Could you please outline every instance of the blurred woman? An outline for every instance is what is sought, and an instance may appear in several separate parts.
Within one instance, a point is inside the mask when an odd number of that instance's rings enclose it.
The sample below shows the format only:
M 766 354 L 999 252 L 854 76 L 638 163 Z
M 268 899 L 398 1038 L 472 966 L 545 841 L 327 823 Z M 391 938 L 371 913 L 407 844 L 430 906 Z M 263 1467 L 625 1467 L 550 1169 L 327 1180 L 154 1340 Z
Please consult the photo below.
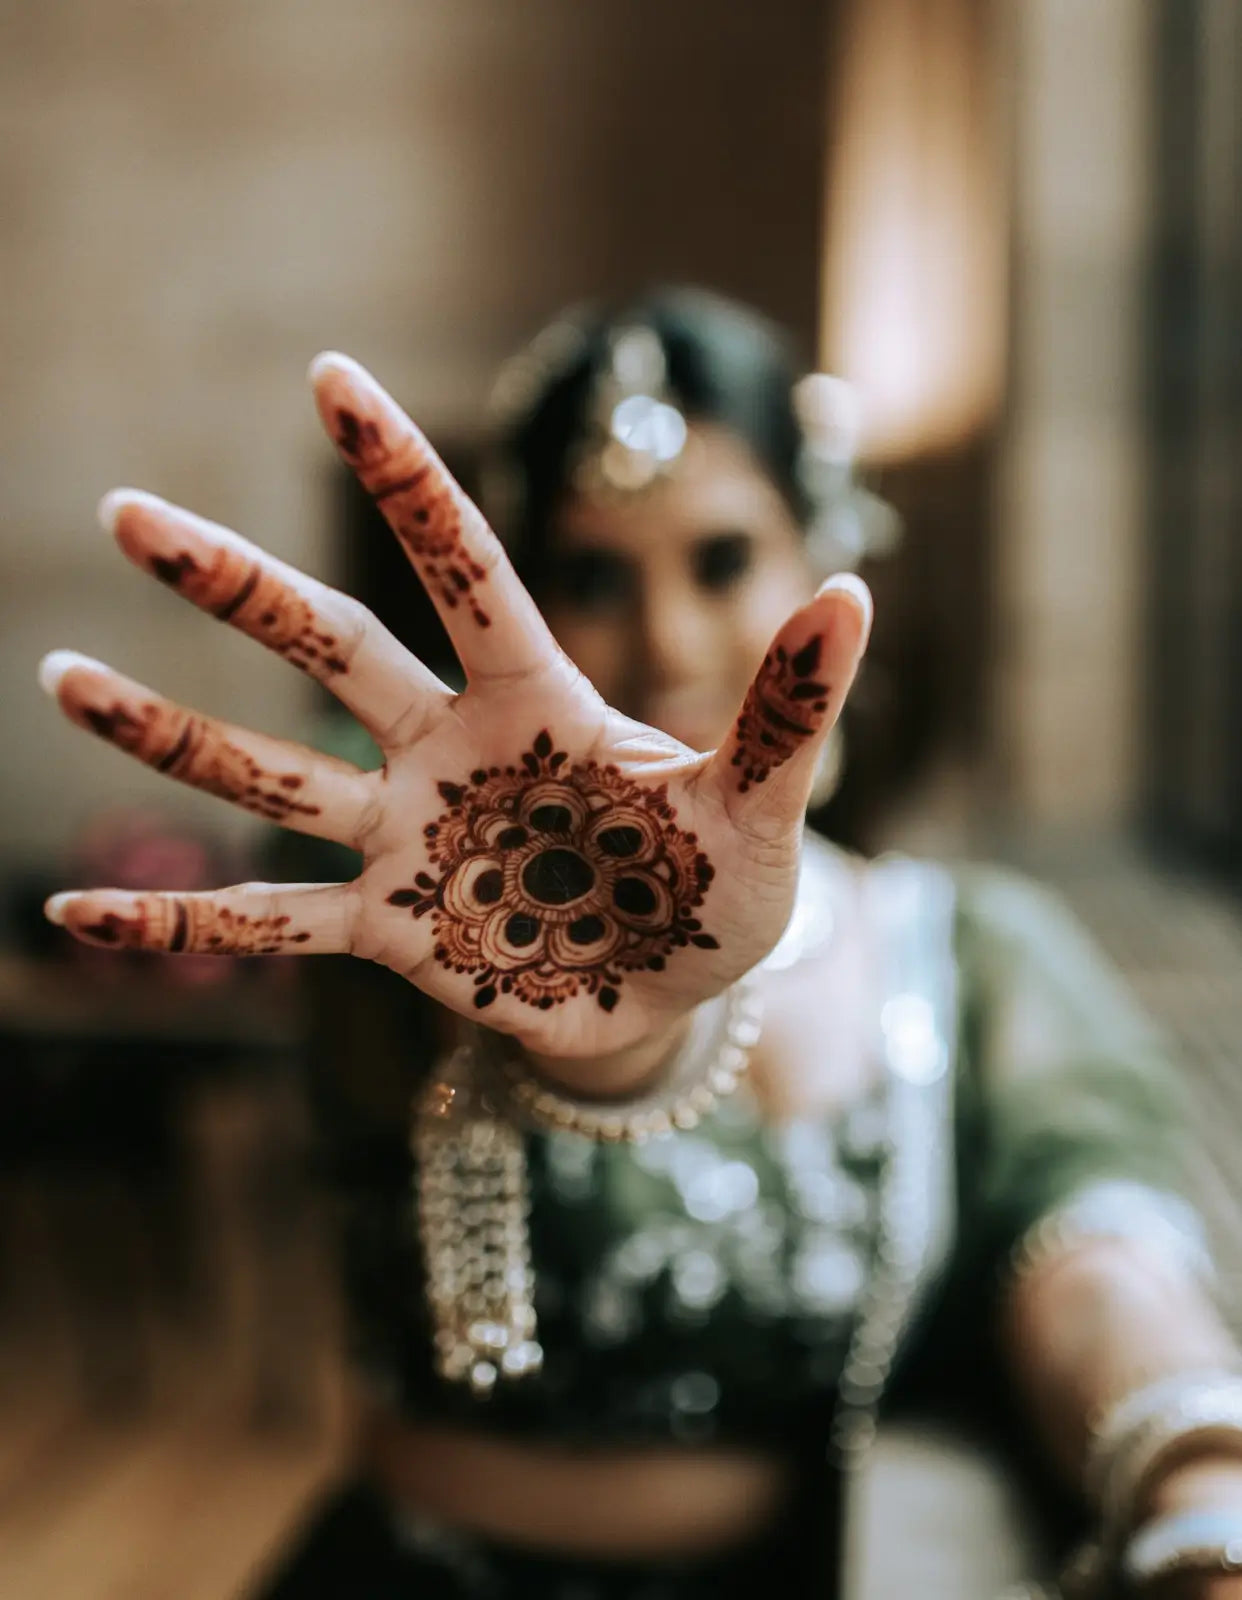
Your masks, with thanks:
M 804 830 L 804 811 L 838 758 L 832 735 L 871 627 L 871 597 L 844 565 L 888 531 L 883 511 L 833 468 L 839 390 L 798 373 L 779 334 L 753 314 L 697 292 L 667 291 L 616 312 L 583 310 L 556 320 L 502 376 L 485 486 L 490 528 L 377 382 L 344 356 L 319 357 L 312 378 L 324 425 L 393 528 L 447 629 L 465 678 L 451 689 L 359 606 L 192 514 L 131 490 L 107 497 L 104 518 L 135 564 L 329 686 L 383 754 L 375 771 L 193 713 L 93 662 L 56 652 L 43 678 L 69 716 L 163 771 L 363 857 L 360 875 L 342 884 L 253 885 L 202 895 L 82 891 L 56 897 L 48 913 L 83 939 L 112 948 L 354 954 L 396 971 L 435 1003 L 437 1020 L 403 1043 L 411 1059 L 433 1050 L 409 1121 L 350 1089 L 366 1075 L 367 1039 L 358 1031 L 335 1062 L 362 1150 L 347 1268 L 368 1405 L 359 1482 L 325 1506 L 268 1592 L 273 1596 L 540 1595 L 635 1597 L 841 1592 L 854 1523 L 848 1490 L 886 1394 L 921 1385 L 964 1409 L 970 1394 L 1008 1393 L 1100 1526 L 1080 1581 L 1183 1582 L 1185 1594 L 1231 1595 L 1242 1523 L 1242 1392 L 1235 1348 L 1212 1306 L 1201 1227 L 1181 1193 L 1179 1115 L 1162 1049 L 1077 927 L 1037 889 L 1001 873 L 851 856 Z

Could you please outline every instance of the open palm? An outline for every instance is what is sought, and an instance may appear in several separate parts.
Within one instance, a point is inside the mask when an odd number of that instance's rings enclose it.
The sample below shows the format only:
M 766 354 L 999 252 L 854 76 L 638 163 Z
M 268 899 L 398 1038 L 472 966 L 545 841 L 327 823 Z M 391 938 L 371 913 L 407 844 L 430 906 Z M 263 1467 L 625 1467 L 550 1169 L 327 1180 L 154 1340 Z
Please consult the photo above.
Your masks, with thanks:
M 319 411 L 338 448 L 380 506 L 439 611 L 467 676 L 466 690 L 455 695 L 356 601 L 288 567 L 236 535 L 145 493 L 117 490 L 104 501 L 105 518 L 128 557 L 196 605 L 245 632 L 325 684 L 366 727 L 386 757 L 376 773 L 181 707 L 92 660 L 60 650 L 45 660 L 42 677 L 69 717 L 159 770 L 292 828 L 353 846 L 364 855 L 361 876 L 346 885 L 245 885 L 201 894 L 88 890 L 55 897 L 48 914 L 86 941 L 119 947 L 229 954 L 348 952 L 386 964 L 447 1005 L 550 1055 L 603 1055 L 652 1033 L 747 972 L 774 945 L 787 919 L 796 882 L 802 817 L 819 747 L 840 710 L 865 644 L 870 602 L 856 579 L 834 579 L 782 626 L 721 749 L 703 755 L 609 708 L 558 647 L 498 541 L 405 414 L 356 362 L 328 354 L 311 368 Z

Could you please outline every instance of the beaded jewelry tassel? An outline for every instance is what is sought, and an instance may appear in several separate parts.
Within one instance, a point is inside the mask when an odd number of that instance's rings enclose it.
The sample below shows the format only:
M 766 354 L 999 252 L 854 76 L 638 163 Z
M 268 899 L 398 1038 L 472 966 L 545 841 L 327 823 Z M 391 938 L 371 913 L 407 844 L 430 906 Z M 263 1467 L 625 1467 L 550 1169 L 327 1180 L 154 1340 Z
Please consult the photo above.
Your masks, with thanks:
M 472 1078 L 473 1051 L 464 1046 L 447 1059 L 420 1096 L 412 1128 L 418 1229 L 427 1278 L 426 1291 L 435 1329 L 434 1338 L 437 1371 L 443 1379 L 467 1382 L 478 1397 L 490 1394 L 499 1376 L 516 1377 L 539 1372 L 543 1351 L 534 1337 L 536 1326 L 528 1224 L 529 1200 L 523 1132 L 498 1116 Z

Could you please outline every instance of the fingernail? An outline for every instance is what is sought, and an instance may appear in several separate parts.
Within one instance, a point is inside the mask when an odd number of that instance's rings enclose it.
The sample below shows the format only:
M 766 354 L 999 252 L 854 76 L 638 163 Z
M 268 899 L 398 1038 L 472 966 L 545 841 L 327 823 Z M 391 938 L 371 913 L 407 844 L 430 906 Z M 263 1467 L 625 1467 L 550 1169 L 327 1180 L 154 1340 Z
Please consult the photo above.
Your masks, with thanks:
M 46 654 L 40 662 L 37 671 L 39 686 L 50 696 L 55 697 L 59 686 L 65 675 L 71 668 L 84 667 L 105 670 L 104 664 L 79 652 L 66 649 L 56 649 Z
M 118 487 L 107 492 L 98 503 L 96 514 L 100 525 L 106 533 L 115 534 L 121 512 L 127 505 L 144 504 L 155 509 L 166 503 L 149 491 L 128 487 Z
M 58 926 L 64 926 L 67 906 L 74 897 L 73 892 L 63 892 L 52 896 L 44 902 L 44 914 L 48 921 Z
M 316 355 L 311 362 L 308 369 L 308 380 L 313 385 L 331 369 L 355 371 L 363 371 L 359 363 L 344 353 L 333 350 L 325 350 Z
M 834 575 L 825 581 L 817 592 L 821 596 L 832 590 L 842 591 L 850 595 L 862 615 L 865 636 L 869 631 L 872 623 L 874 607 L 871 593 L 865 582 L 854 573 L 843 572 Z

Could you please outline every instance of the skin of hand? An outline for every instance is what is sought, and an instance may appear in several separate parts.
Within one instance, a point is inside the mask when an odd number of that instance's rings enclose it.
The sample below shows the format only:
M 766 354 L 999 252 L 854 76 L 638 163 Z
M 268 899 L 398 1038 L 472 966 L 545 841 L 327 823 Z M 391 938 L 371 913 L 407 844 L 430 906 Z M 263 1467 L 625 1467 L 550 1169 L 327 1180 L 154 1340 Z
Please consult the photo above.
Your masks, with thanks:
M 367 728 L 386 756 L 376 773 L 180 706 L 101 664 L 63 650 L 44 659 L 40 679 L 71 720 L 160 771 L 287 826 L 355 847 L 365 864 L 352 884 L 246 885 L 196 895 L 84 890 L 54 896 L 47 914 L 80 939 L 107 947 L 228 954 L 349 952 L 390 966 L 454 1011 L 512 1035 L 572 1086 L 619 1093 L 654 1066 L 692 1008 L 748 972 L 777 940 L 792 906 L 805 805 L 819 752 L 851 685 L 870 630 L 870 597 L 852 575 L 831 579 L 781 625 L 723 744 L 704 754 L 610 708 L 556 642 L 497 539 L 413 424 L 371 376 L 346 356 L 319 356 L 310 373 L 320 416 L 342 455 L 378 504 L 438 609 L 466 675 L 466 690 L 455 695 L 358 603 L 276 560 L 238 535 L 141 491 L 115 490 L 101 504 L 101 518 L 129 559 L 195 605 L 244 632 L 326 685 Z

